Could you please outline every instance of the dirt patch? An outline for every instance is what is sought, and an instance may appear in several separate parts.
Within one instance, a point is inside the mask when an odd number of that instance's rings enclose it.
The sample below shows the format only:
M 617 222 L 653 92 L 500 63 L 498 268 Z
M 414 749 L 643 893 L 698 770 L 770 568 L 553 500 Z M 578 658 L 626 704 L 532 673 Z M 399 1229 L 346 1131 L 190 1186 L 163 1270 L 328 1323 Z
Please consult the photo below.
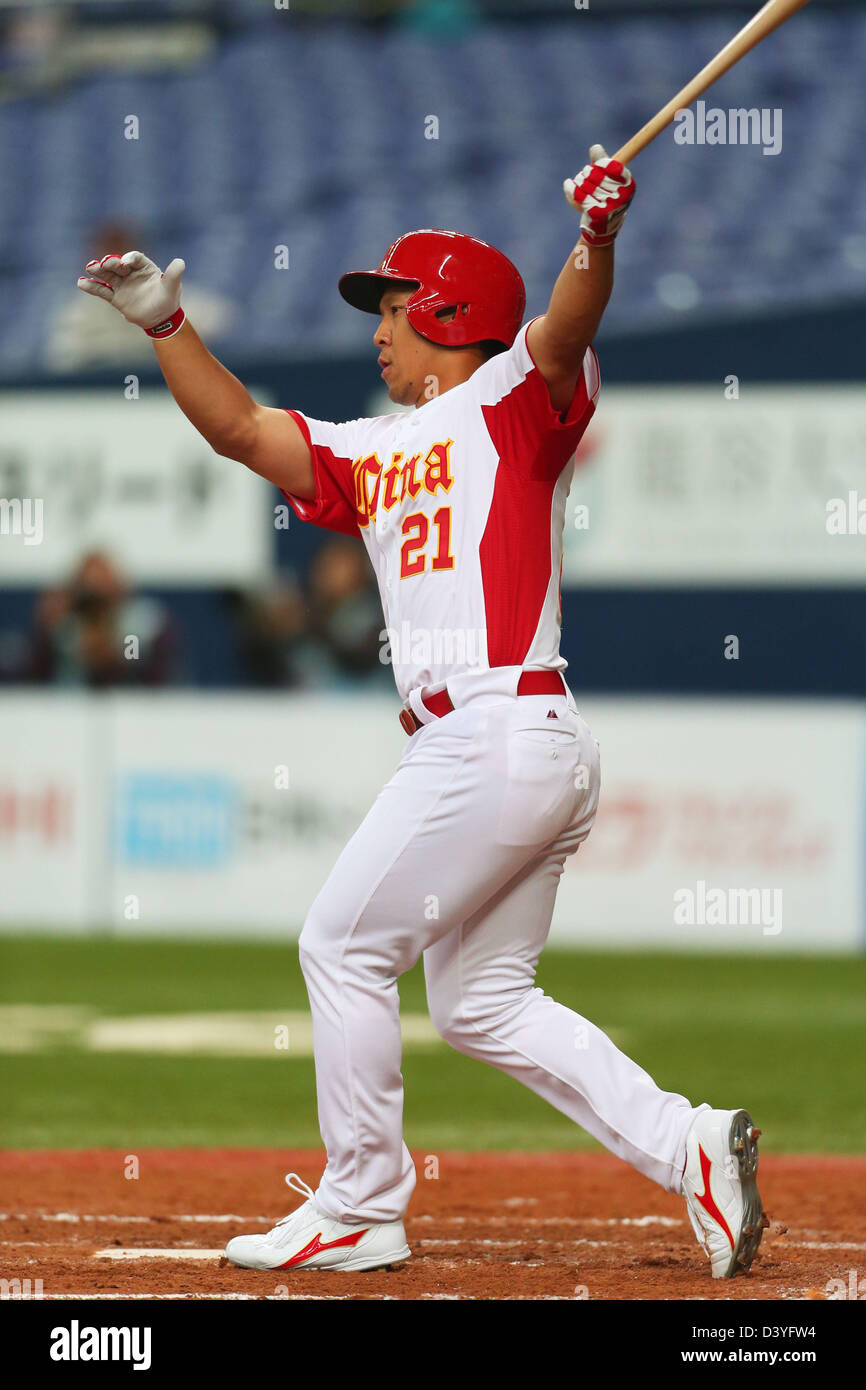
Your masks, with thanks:
M 716 1282 L 688 1224 L 683 1200 L 665 1193 L 608 1154 L 438 1154 L 438 1178 L 424 1178 L 427 1155 L 415 1154 L 418 1183 L 405 1224 L 414 1258 L 392 1271 L 346 1274 L 309 1271 L 258 1273 L 206 1260 L 96 1258 L 104 1249 L 217 1250 L 234 1234 L 266 1230 L 297 1204 L 281 1177 L 293 1169 L 314 1187 L 324 1164 L 322 1152 L 254 1150 L 149 1150 L 137 1154 L 139 1178 L 126 1178 L 131 1156 L 111 1151 L 0 1153 L 0 1278 L 41 1281 L 41 1297 L 422 1299 L 825 1299 L 835 1278 L 851 1289 L 866 1271 L 866 1160 L 857 1158 L 763 1155 L 761 1191 L 772 1221 L 750 1275 Z

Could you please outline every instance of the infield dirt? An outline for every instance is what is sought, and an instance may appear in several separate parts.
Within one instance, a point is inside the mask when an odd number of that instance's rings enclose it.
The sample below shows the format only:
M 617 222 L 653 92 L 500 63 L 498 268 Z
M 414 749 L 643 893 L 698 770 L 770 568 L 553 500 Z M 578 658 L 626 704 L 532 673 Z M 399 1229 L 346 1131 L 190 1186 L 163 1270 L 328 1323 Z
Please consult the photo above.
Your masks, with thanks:
M 266 1230 L 297 1203 L 282 1181 L 284 1172 L 296 1171 L 314 1188 L 324 1162 L 321 1151 L 219 1150 L 96 1151 L 1 1153 L 0 1278 L 40 1281 L 41 1297 L 127 1298 L 550 1299 L 817 1299 L 855 1295 L 866 1268 L 866 1159 L 761 1154 L 761 1190 L 771 1223 L 750 1274 L 716 1282 L 689 1226 L 684 1204 L 606 1154 L 414 1154 L 419 1179 L 405 1224 L 414 1257 L 394 1270 L 351 1274 L 304 1271 L 257 1273 L 220 1263 L 216 1252 L 236 1233 Z M 135 1258 L 122 1252 L 152 1249 L 182 1253 L 184 1258 Z M 132 1156 L 138 1160 L 138 1178 L 125 1178 Z

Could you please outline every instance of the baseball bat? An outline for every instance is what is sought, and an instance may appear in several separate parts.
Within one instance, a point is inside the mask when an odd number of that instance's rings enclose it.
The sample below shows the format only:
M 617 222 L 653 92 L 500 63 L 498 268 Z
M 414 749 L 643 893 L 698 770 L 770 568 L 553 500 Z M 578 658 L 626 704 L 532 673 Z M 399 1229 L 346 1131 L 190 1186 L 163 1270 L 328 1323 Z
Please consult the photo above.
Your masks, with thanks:
M 689 105 L 770 33 L 806 4 L 809 0 L 768 0 L 747 24 L 722 48 L 714 58 L 623 146 L 612 157 L 624 164 L 628 163 L 674 120 L 676 113 Z

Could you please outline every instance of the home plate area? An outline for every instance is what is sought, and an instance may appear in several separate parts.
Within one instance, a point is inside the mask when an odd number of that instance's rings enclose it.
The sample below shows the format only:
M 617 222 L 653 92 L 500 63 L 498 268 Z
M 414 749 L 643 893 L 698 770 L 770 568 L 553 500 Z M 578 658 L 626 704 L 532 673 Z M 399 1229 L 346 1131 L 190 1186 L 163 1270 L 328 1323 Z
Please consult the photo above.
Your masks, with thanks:
M 314 1186 L 324 1162 L 321 1151 L 258 1150 L 148 1150 L 136 1154 L 138 1178 L 127 1178 L 130 1155 L 116 1151 L 3 1153 L 0 1160 L 5 1209 L 0 1215 L 0 1276 L 6 1296 L 51 1299 L 290 1300 L 477 1299 L 502 1300 L 832 1299 L 857 1296 L 865 1260 L 866 1161 L 861 1158 L 761 1155 L 762 1192 L 771 1223 L 750 1274 L 715 1282 L 687 1221 L 683 1200 L 656 1187 L 607 1154 L 415 1153 L 418 1182 L 405 1224 L 413 1258 L 389 1270 L 350 1273 L 308 1270 L 262 1272 L 237 1269 L 222 1258 L 226 1239 L 244 1232 L 266 1231 L 292 1208 L 282 1174 L 294 1169 Z

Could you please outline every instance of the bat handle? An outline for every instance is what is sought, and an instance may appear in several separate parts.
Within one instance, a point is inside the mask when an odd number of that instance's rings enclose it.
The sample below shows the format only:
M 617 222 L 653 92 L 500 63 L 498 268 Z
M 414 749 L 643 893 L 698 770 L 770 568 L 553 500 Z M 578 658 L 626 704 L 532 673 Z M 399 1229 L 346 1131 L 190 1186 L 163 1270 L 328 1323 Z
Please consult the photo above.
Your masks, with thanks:
M 653 137 L 650 135 L 644 140 L 640 140 L 640 133 L 633 137 L 623 146 L 615 152 L 612 158 L 626 165 L 639 153 L 643 150 Z

